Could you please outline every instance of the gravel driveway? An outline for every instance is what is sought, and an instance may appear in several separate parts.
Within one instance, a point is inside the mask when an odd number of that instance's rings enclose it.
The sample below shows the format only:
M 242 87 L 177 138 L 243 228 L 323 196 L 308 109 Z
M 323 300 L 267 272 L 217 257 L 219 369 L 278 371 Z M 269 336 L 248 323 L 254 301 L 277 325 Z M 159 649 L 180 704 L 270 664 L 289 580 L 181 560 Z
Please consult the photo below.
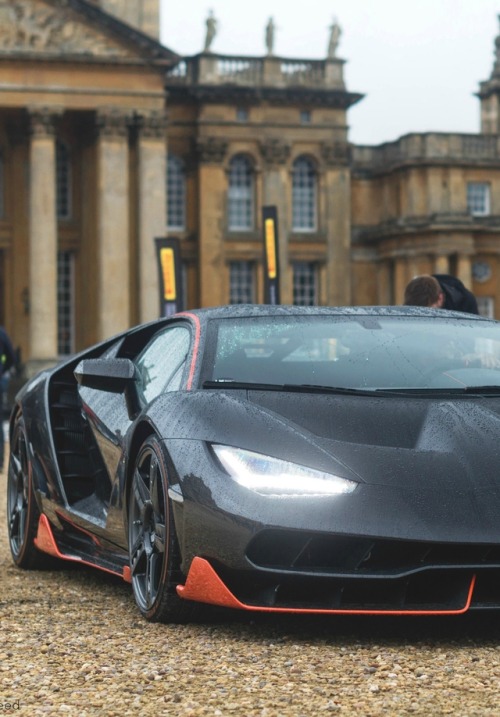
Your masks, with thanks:
M 500 615 L 479 615 L 463 618 L 363 619 L 286 617 L 253 617 L 232 613 L 220 615 L 211 623 L 179 626 L 148 624 L 136 611 L 129 586 L 100 572 L 65 566 L 59 572 L 23 572 L 11 565 L 5 529 L 5 475 L 0 476 L 0 581 L 1 587 L 0 714 L 37 715 L 110 715 L 250 717 L 313 716 L 333 714 L 367 717 L 395 715 L 499 717 L 500 713 Z

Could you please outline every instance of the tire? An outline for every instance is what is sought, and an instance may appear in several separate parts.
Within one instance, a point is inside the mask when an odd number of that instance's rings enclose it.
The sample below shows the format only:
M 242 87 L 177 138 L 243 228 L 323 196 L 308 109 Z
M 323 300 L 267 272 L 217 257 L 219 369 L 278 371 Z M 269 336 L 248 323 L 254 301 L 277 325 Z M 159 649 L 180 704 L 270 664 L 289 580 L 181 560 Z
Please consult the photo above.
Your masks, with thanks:
M 55 566 L 56 561 L 36 548 L 34 541 L 37 533 L 40 513 L 34 493 L 31 462 L 29 457 L 28 440 L 24 423 L 23 417 L 19 416 L 16 422 L 13 433 L 8 470 L 7 485 L 7 518 L 10 549 L 14 563 L 19 567 L 25 569 L 42 569 Z
M 183 623 L 195 618 L 196 603 L 183 600 L 176 593 L 176 585 L 182 581 L 182 575 L 179 568 L 180 562 L 180 553 L 174 527 L 172 510 L 168 492 L 168 478 L 165 457 L 159 441 L 155 436 L 150 436 L 142 445 L 136 457 L 129 499 L 128 526 L 128 538 L 132 586 L 135 600 L 140 611 L 145 618 L 153 622 Z

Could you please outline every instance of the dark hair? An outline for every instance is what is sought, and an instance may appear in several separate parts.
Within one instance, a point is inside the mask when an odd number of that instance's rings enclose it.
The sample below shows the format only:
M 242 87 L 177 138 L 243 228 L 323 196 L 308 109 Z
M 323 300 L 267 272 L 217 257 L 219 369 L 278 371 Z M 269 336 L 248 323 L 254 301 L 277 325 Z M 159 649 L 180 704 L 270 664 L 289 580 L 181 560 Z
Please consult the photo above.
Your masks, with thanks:
M 440 285 L 437 279 L 430 275 L 422 275 L 413 278 L 408 284 L 405 290 L 404 301 L 404 305 L 430 307 L 438 302 L 439 296 L 443 293 Z

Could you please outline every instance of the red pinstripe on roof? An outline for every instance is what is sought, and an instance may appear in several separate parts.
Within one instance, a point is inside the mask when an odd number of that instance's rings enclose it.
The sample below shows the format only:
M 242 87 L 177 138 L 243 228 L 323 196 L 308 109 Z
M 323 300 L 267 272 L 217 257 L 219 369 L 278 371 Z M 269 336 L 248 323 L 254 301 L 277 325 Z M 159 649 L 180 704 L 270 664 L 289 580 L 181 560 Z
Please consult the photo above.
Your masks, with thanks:
M 184 316 L 190 318 L 193 322 L 195 326 L 195 334 L 193 350 L 187 385 L 187 389 L 191 390 L 198 357 L 201 329 L 199 317 L 190 312 L 182 312 L 177 315 L 180 316 Z

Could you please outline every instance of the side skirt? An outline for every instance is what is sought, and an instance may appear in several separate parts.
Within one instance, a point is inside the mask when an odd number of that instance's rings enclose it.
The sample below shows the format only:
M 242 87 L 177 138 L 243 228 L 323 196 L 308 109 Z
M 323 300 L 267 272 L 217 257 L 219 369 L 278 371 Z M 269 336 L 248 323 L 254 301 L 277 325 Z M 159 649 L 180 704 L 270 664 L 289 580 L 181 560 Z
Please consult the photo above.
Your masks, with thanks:
M 37 533 L 34 543 L 37 549 L 52 556 L 65 561 L 74 562 L 84 565 L 90 566 L 113 575 L 121 577 L 126 582 L 131 583 L 131 578 L 130 569 L 128 565 L 123 566 L 122 568 L 114 567 L 99 560 L 86 556 L 79 555 L 78 552 L 64 546 L 59 546 L 55 538 L 48 518 L 42 513 L 39 521 Z

